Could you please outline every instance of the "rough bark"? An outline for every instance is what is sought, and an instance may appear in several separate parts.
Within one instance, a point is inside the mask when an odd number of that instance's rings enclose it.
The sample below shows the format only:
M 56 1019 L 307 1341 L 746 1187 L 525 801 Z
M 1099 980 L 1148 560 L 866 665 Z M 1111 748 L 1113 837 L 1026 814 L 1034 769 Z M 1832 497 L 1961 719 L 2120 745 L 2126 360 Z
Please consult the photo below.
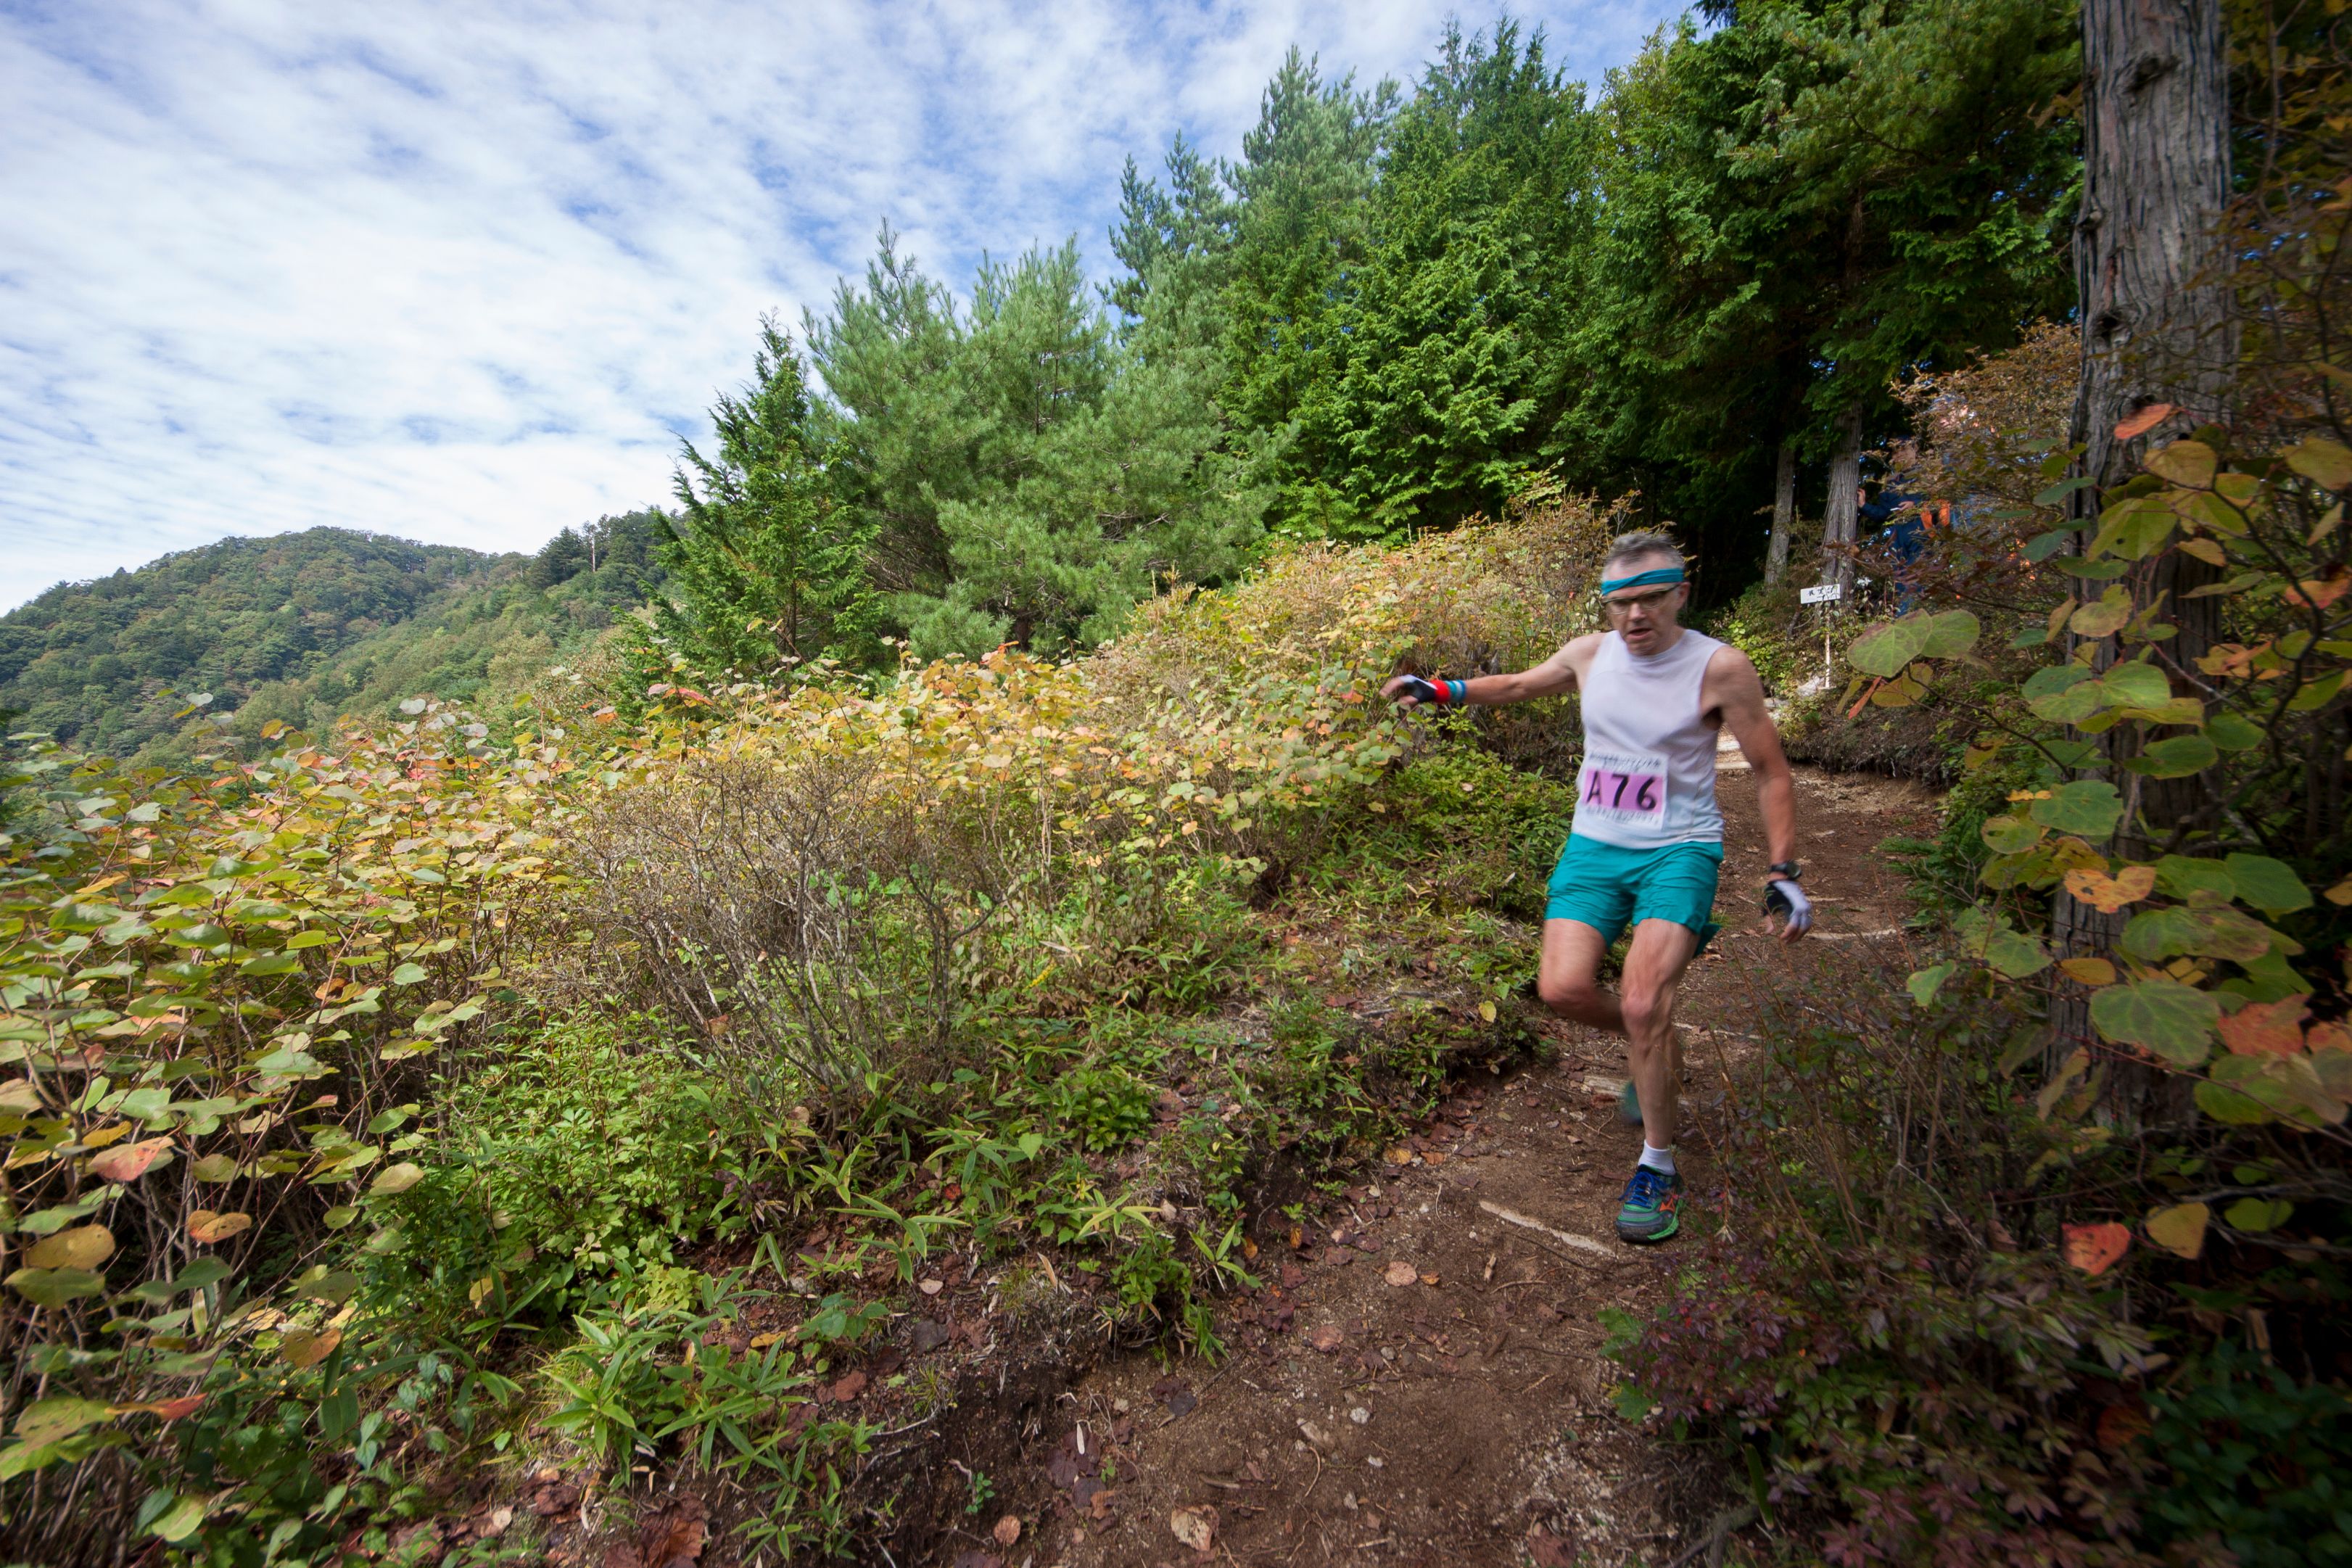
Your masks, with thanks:
M 1790 547 L 1790 534 L 1795 514 L 1796 449 L 1792 440 L 1783 440 L 1779 448 L 1770 535 L 1765 574 L 1766 584 L 1777 584 L 1785 574 Z
M 2074 241 L 2084 350 L 2072 438 L 2084 448 L 2079 471 L 2095 480 L 2070 503 L 2088 539 L 2106 492 L 2137 474 L 2148 444 L 2223 414 L 2237 350 L 2225 271 L 2216 240 L 2230 187 L 2226 38 L 2220 0 L 2084 0 L 2085 185 Z M 2139 604 L 2162 602 L 2179 634 L 2161 650 L 2168 662 L 2185 668 L 2213 641 L 2219 601 L 2184 597 L 2210 570 L 2176 552 L 2137 569 L 2129 583 Z M 2194 779 L 2150 783 L 2116 772 L 2127 808 L 2116 838 L 2123 852 L 2140 852 L 2194 813 L 2202 795 Z M 2105 952 L 2119 933 L 2121 916 L 2103 916 L 2060 892 L 2053 914 L 2060 956 Z M 2095 1048 L 2084 994 L 2063 990 L 2053 1012 L 2053 1062 L 2081 1047 Z M 2176 405 L 2183 413 L 2128 442 L 2115 437 L 2117 424 L 2157 403 Z M 2139 1074 L 2118 1072 L 2111 1081 L 2109 1104 L 2126 1112 L 2147 1095 Z
M 1836 579 L 1846 590 L 1843 599 L 1850 602 L 1854 578 L 1853 551 L 1858 534 L 1860 468 L 1864 409 L 1858 401 L 1850 405 L 1839 416 L 1837 443 L 1831 458 L 1824 521 L 1823 553 Z

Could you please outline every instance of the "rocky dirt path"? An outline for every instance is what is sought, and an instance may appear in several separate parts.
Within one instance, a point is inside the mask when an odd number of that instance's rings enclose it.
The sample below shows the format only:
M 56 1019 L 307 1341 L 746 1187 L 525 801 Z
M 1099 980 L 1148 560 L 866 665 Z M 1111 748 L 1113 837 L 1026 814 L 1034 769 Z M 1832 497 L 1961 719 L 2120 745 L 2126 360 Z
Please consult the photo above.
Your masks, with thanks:
M 1614 1111 L 1622 1045 L 1582 1027 L 1551 1023 L 1553 1061 L 1457 1088 L 1431 1128 L 1291 1241 L 1281 1215 L 1258 1217 L 1262 1290 L 1235 1304 L 1223 1331 L 1234 1352 L 1221 1366 L 1115 1356 L 1062 1394 L 1029 1436 L 1024 1460 L 1045 1468 L 1050 1506 L 1010 1549 L 989 1539 L 984 1511 L 948 1560 L 961 1568 L 1087 1568 L 1170 1563 L 1672 1564 L 1705 1544 L 1707 1521 L 1738 1498 L 1706 1458 L 1616 1415 L 1598 1313 L 1612 1304 L 1639 1312 L 1660 1300 L 1687 1246 L 1635 1250 L 1615 1241 L 1611 1221 L 1639 1140 Z M 1927 829 L 1934 798 L 1916 785 L 1800 771 L 1801 847 L 1821 916 L 1815 937 L 1792 954 L 1760 934 L 1753 900 L 1765 859 L 1750 778 L 1730 752 L 1721 780 L 1729 848 L 1718 915 L 1729 928 L 1685 984 L 1685 1093 L 1696 1114 L 1679 1152 L 1695 1199 L 1710 1190 L 1709 1131 L 1721 1115 L 1727 1068 L 1751 1042 L 1757 988 L 1800 984 L 1817 965 L 1864 962 L 1903 941 L 1904 886 L 1875 847 L 1888 836 Z

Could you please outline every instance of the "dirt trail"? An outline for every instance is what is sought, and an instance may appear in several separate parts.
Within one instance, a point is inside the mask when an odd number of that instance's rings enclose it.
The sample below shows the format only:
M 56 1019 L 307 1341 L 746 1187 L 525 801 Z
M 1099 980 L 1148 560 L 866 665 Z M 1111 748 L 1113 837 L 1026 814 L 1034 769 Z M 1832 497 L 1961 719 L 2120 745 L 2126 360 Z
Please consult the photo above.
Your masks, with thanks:
M 1737 1498 L 1706 1461 L 1620 1419 L 1611 1404 L 1599 1311 L 1654 1304 L 1689 1246 L 1632 1250 L 1614 1240 L 1612 1219 L 1640 1136 L 1616 1120 L 1613 1088 L 1623 1070 L 1621 1043 L 1579 1026 L 1552 1023 L 1556 1061 L 1457 1089 L 1408 1163 L 1355 1187 L 1292 1247 L 1279 1215 L 1259 1220 L 1261 1291 L 1235 1304 L 1223 1331 L 1234 1353 L 1221 1367 L 1114 1356 L 1055 1401 L 1025 1446 L 1053 1488 L 1048 1513 L 1009 1551 L 986 1539 L 987 1514 L 974 1520 L 961 1568 L 1234 1563 L 1672 1563 L 1704 1541 L 1708 1520 Z M 1753 994 L 1893 942 L 1906 910 L 1900 877 L 1874 849 L 1885 837 L 1927 828 L 1934 798 L 1914 784 L 1799 771 L 1801 849 L 1820 914 L 1815 938 L 1793 954 L 1759 934 L 1753 900 L 1765 859 L 1751 778 L 1732 752 L 1720 777 L 1729 850 L 1717 912 L 1728 929 L 1688 976 L 1681 1003 L 1690 1121 L 1680 1153 L 1697 1209 L 1685 1236 L 1702 1227 L 1724 1062 L 1752 1040 Z M 1499 1208 L 1590 1243 L 1566 1242 L 1496 1215 Z M 1180 1541 L 1178 1528 L 1211 1531 L 1206 1554 Z

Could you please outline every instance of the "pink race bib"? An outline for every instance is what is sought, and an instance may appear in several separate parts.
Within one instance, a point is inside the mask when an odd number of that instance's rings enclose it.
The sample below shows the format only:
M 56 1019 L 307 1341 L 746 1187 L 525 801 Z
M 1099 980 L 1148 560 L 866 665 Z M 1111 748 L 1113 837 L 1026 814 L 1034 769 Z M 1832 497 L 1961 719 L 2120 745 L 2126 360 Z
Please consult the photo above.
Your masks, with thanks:
M 1657 832 L 1664 831 L 1667 799 L 1667 763 L 1663 756 L 1588 752 L 1579 773 L 1578 816 L 1592 812 L 1601 821 Z

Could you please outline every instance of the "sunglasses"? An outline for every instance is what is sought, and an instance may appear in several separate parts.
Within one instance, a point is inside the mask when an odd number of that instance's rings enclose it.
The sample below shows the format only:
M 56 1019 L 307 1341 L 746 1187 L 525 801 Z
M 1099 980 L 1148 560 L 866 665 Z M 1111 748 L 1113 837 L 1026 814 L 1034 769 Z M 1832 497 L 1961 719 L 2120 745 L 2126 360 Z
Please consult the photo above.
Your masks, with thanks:
M 1621 617 L 1629 615 L 1636 608 L 1654 611 L 1663 608 L 1683 584 L 1668 584 L 1648 593 L 1619 598 L 1613 597 L 1601 600 L 1604 611 L 1612 616 Z

